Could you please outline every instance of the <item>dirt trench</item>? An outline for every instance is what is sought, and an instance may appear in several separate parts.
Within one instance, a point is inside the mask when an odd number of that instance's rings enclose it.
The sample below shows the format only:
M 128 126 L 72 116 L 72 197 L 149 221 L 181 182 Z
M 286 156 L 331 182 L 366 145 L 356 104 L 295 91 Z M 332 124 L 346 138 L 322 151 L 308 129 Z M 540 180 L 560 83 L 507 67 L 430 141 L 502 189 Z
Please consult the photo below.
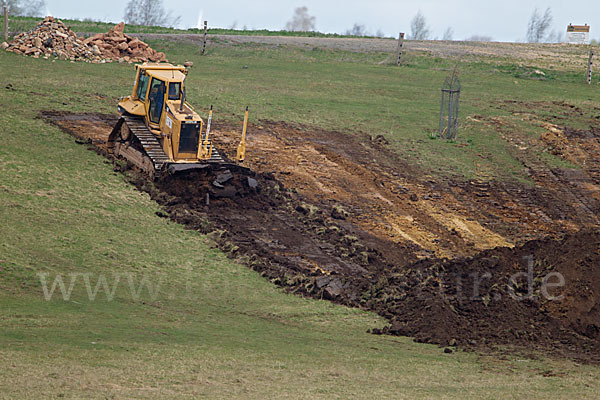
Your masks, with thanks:
M 206 170 L 173 177 L 165 176 L 152 183 L 123 162 L 116 162 L 114 168 L 165 208 L 161 215 L 211 235 L 224 251 L 292 292 L 376 311 L 392 323 L 385 330 L 374 332 L 407 335 L 421 341 L 467 348 L 507 346 L 544 351 L 584 361 L 597 362 L 600 319 L 595 298 L 600 292 L 594 273 L 600 237 L 595 231 L 597 203 L 582 203 L 577 187 L 567 189 L 556 178 L 533 188 L 512 183 L 449 180 L 429 176 L 403 161 L 386 148 L 385 140 L 278 122 L 264 121 L 249 128 L 246 168 L 235 176 L 236 194 L 224 197 L 215 196 L 209 183 L 215 178 Z M 116 117 L 107 115 L 46 112 L 42 117 L 83 141 L 89 140 L 100 153 Z M 234 154 L 241 126 L 216 122 L 213 127 L 215 145 L 226 154 Z M 552 272 L 560 272 L 565 278 L 563 300 L 549 303 L 541 294 L 539 282 Z M 523 282 L 516 282 L 511 293 L 509 277 L 529 269 L 522 257 L 533 256 L 533 279 L 537 291 L 524 299 L 514 294 L 521 294 Z M 472 273 L 492 275 L 476 283 Z M 477 285 L 478 295 L 463 296 L 463 289 L 472 292 Z M 249 177 L 259 182 L 256 189 L 248 185 Z

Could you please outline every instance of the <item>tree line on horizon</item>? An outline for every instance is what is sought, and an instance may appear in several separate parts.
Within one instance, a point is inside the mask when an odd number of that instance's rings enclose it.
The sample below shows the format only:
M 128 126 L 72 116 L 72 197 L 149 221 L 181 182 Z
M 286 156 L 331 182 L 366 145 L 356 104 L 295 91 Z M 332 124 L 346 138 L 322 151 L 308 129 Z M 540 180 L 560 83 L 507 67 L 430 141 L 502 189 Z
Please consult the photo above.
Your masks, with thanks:
M 181 16 L 174 16 L 172 10 L 165 10 L 162 0 L 129 0 L 126 4 L 123 17 L 125 23 L 134 25 L 174 27 L 181 23 Z M 536 7 L 533 11 L 528 21 L 525 38 L 528 43 L 561 43 L 564 39 L 564 33 L 560 30 L 550 29 L 554 20 L 550 6 L 543 13 Z M 43 16 L 46 9 L 46 0 L 0 0 L 0 6 L 7 6 L 10 15 L 39 17 Z M 310 15 L 307 6 L 302 6 L 294 9 L 292 17 L 285 25 L 284 29 L 288 31 L 298 31 L 307 32 L 316 31 L 316 16 Z M 419 10 L 410 23 L 410 31 L 405 39 L 411 40 L 431 40 L 431 30 L 423 13 Z M 374 33 L 368 30 L 365 25 L 357 22 L 342 34 L 352 36 L 363 36 L 386 37 L 380 28 Z M 485 42 L 494 40 L 491 36 L 475 34 L 463 39 L 467 41 L 478 41 Z M 454 32 L 451 27 L 447 27 L 440 40 L 454 40 Z M 230 28 L 235 29 L 237 22 Z M 432 39 L 439 40 L 439 36 Z
M 527 26 L 526 37 L 526 41 L 530 43 L 559 43 L 563 41 L 563 35 L 562 31 L 550 30 L 553 22 L 553 18 L 550 6 L 542 14 L 536 6 L 531 15 Z M 293 17 L 286 25 L 286 30 L 297 31 L 314 31 L 316 18 L 309 15 L 307 7 L 303 6 L 295 9 Z M 431 39 L 431 30 L 423 13 L 419 10 L 416 15 L 412 18 L 410 25 L 410 32 L 407 36 L 407 39 L 414 40 L 427 40 Z M 345 32 L 346 35 L 384 37 L 383 31 L 379 30 L 373 35 L 362 25 L 358 23 L 354 23 L 353 27 Z M 464 39 L 467 41 L 478 41 L 485 42 L 494 40 L 491 36 L 475 34 Z M 454 40 L 454 30 L 449 26 L 444 32 L 441 40 Z M 432 40 L 440 39 L 437 37 Z

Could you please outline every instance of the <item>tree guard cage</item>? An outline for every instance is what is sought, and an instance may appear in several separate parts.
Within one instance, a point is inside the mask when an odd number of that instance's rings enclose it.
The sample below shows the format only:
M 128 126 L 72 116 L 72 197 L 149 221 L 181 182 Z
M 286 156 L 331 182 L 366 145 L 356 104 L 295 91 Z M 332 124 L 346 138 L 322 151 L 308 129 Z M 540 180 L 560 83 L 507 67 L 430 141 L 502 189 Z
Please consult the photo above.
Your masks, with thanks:
M 439 137 L 451 140 L 457 138 L 459 102 L 461 86 L 459 80 L 454 73 L 452 77 L 447 77 L 445 80 L 441 90 L 442 94 L 441 101 L 440 119 L 439 126 Z

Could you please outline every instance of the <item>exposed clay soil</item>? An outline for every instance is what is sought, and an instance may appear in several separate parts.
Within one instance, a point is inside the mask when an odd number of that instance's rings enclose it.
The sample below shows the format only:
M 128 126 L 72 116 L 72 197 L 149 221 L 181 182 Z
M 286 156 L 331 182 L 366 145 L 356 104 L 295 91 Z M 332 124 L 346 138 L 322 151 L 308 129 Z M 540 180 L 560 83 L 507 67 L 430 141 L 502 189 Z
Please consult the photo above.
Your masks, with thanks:
M 578 171 L 531 168 L 536 187 L 500 182 L 461 181 L 428 176 L 387 150 L 384 138 L 342 134 L 311 127 L 264 121 L 249 128 L 247 169 L 236 170 L 228 193 L 218 192 L 211 183 L 219 171 L 197 171 L 175 177 L 165 176 L 151 182 L 122 162 L 115 162 L 115 170 L 123 171 L 129 180 L 165 207 L 162 215 L 213 236 L 223 250 L 292 292 L 375 311 L 390 320 L 390 327 L 374 332 L 407 335 L 424 342 L 471 347 L 515 346 L 518 350 L 538 350 L 588 362 L 600 362 L 600 312 L 595 298 L 600 295 L 599 258 L 600 233 L 595 231 L 600 204 L 595 196 L 598 183 L 591 167 Z M 42 116 L 76 137 L 93 142 L 99 153 L 116 117 L 112 115 L 47 112 Z M 213 137 L 220 151 L 232 155 L 241 130 L 235 125 L 215 123 Z M 544 296 L 541 281 L 551 273 L 560 272 L 566 281 L 563 287 L 553 288 Z M 597 131 L 575 132 L 563 129 L 565 137 L 588 142 L 591 150 L 598 141 Z M 561 151 L 567 154 L 574 147 L 567 143 Z M 510 276 L 523 272 L 511 285 Z M 562 296 L 560 300 L 547 301 L 548 296 Z M 531 293 L 526 273 L 531 270 Z M 257 180 L 258 188 L 248 183 Z

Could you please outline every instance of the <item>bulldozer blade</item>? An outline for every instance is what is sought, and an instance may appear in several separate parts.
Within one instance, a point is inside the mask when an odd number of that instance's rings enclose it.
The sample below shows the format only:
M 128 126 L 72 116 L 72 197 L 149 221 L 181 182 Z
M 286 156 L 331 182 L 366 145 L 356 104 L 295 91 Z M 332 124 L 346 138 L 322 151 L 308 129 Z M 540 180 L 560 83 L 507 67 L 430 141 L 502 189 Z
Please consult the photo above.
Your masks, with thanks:
M 179 173 L 186 172 L 188 172 L 194 170 L 206 169 L 211 168 L 211 165 L 207 163 L 189 164 L 178 164 L 172 163 L 174 164 L 169 164 L 167 168 L 167 172 L 172 175 Z
M 167 165 L 166 171 L 171 175 L 188 172 L 195 170 L 220 169 L 228 169 L 232 171 L 242 171 L 246 173 L 250 173 L 250 169 L 236 164 L 224 162 L 209 162 L 205 163 L 172 163 Z

